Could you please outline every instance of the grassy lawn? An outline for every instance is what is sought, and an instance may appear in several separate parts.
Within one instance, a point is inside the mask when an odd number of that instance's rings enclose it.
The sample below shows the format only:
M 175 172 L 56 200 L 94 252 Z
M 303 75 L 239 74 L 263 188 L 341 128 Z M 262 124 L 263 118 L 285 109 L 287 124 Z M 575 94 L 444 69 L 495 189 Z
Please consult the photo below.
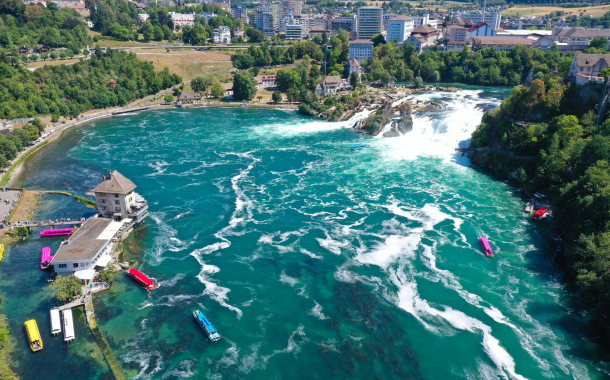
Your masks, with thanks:
M 553 11 L 564 11 L 567 16 L 574 14 L 578 14 L 582 11 L 586 14 L 591 14 L 595 17 L 599 17 L 601 16 L 610 10 L 610 5 L 604 5 L 602 6 L 586 7 L 572 8 L 554 7 L 532 6 L 516 6 L 503 11 L 502 12 L 502 16 L 516 16 L 517 12 L 521 16 L 541 16 L 546 15 Z
M 13 213 L 11 213 L 9 222 L 15 220 L 30 220 L 34 215 L 38 202 L 37 195 L 40 193 L 37 191 L 25 190 L 21 200 L 18 205 L 15 209 Z
M 72 59 L 67 59 L 63 60 L 59 59 L 53 60 L 49 59 L 45 61 L 40 61 L 28 63 L 27 66 L 29 68 L 36 68 L 43 67 L 46 65 L 52 66 L 57 65 L 68 64 L 72 64 L 79 61 L 79 58 L 76 58 Z M 81 56 L 82 59 L 85 56 Z
M 102 47 L 106 47 L 107 45 L 111 47 L 142 47 L 158 45 L 167 45 L 171 44 L 180 45 L 177 43 L 171 43 L 166 40 L 158 41 L 150 41 L 144 42 L 142 34 L 139 34 L 138 41 L 125 41 L 109 36 L 104 36 L 100 33 L 92 30 L 88 30 L 88 35 L 92 37 L 99 36 L 99 42 L 93 42 L 92 46 L 98 44 Z
M 152 62 L 156 70 L 161 70 L 165 67 L 169 68 L 170 72 L 180 75 L 184 81 L 188 81 L 198 76 L 208 76 L 229 73 L 233 68 L 229 54 L 211 51 L 201 52 L 190 50 L 172 50 L 168 51 L 161 49 L 146 50 L 134 49 L 133 52 L 137 54 L 138 58 Z

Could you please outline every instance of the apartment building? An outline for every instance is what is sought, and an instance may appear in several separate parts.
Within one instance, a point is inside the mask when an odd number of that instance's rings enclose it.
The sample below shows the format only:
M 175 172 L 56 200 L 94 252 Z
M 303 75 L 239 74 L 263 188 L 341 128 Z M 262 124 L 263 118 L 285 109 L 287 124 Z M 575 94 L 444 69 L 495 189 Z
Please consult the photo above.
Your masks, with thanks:
M 414 29 L 414 22 L 413 18 L 406 16 L 398 16 L 388 20 L 387 28 L 387 41 L 395 39 L 399 42 L 402 42 L 408 38 Z
M 487 13 L 484 15 L 481 13 L 462 13 L 457 16 L 459 17 L 468 19 L 475 23 L 480 23 L 478 22 L 486 23 L 491 29 L 495 30 L 500 29 L 501 21 L 501 13 Z
M 357 17 L 358 21 L 357 26 L 357 38 L 360 40 L 370 40 L 373 36 L 382 32 L 382 20 L 383 12 L 382 8 L 378 7 L 360 7 L 357 11 Z

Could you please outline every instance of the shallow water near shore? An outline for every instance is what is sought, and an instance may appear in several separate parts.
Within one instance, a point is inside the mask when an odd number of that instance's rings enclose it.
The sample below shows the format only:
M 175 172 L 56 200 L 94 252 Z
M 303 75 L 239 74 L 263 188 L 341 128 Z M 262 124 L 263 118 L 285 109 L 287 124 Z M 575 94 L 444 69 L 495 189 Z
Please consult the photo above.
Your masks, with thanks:
M 416 100 L 434 99 L 445 106 L 443 111 L 415 114 L 413 131 L 397 138 L 377 138 L 359 135 L 350 127 L 354 122 L 329 123 L 300 116 L 292 111 L 244 109 L 193 109 L 125 115 L 72 129 L 28 162 L 17 185 L 35 189 L 69 190 L 82 193 L 95 186 L 108 171 L 116 169 L 136 183 L 138 192 L 148 200 L 151 214 L 136 240 L 142 252 L 129 252 L 129 259 L 140 262 L 139 269 L 159 281 L 160 288 L 148 294 L 124 276 L 111 291 L 94 299 L 100 327 L 129 377 L 140 379 L 397 378 L 430 379 L 458 378 L 601 379 L 609 374 L 608 356 L 587 337 L 591 335 L 586 313 L 573 307 L 561 273 L 552 260 L 556 250 L 550 219 L 535 224 L 522 215 L 523 203 L 513 189 L 470 166 L 470 161 L 453 150 L 459 145 L 466 146 L 485 109 L 496 107 L 508 92 L 493 90 L 418 94 Z M 38 378 L 32 368 L 52 361 L 54 368 L 45 379 L 111 377 L 83 320 L 77 323 L 77 339 L 66 353 L 48 332 L 49 291 L 40 294 L 41 280 L 18 291 L 22 279 L 34 273 L 43 242 L 35 236 L 10 249 L 7 261 L 0 264 L 0 288 L 5 297 L 3 308 L 14 331 L 19 374 L 25 379 Z M 45 342 L 44 352 L 33 356 L 18 331 L 29 312 L 36 316 Z M 222 335 L 220 342 L 209 343 L 191 315 L 196 308 L 204 312 Z M 83 213 L 71 203 L 38 211 L 62 217 L 62 212 Z M 485 258 L 478 245 L 478 236 L 488 236 L 496 257 Z M 369 144 L 364 150 L 351 151 L 352 145 Z

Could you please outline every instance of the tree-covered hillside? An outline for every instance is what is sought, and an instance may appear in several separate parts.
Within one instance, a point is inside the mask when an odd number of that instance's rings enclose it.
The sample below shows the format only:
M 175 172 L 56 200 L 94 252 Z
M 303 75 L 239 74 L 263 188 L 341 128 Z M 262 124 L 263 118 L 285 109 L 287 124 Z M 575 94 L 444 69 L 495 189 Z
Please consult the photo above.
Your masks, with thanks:
M 39 44 L 45 45 L 53 48 L 58 47 L 66 47 L 74 53 L 78 52 L 86 46 L 87 34 L 87 29 L 83 22 L 76 19 L 79 15 L 76 11 L 68 8 L 59 9 L 56 4 L 49 2 L 48 7 L 40 5 L 24 5 L 23 1 L 17 0 L 5 0 L 0 3 L 0 44 L 3 49 L 16 52 L 16 46 L 25 46 L 32 49 Z
M 564 83 L 559 79 L 549 76 L 543 80 L 533 80 L 530 87 L 516 87 L 499 109 L 484 116 L 481 124 L 472 136 L 472 146 L 494 148 L 478 154 L 473 159 L 490 168 L 502 177 L 511 177 L 517 180 L 530 192 L 545 191 L 554 197 L 553 210 L 558 230 L 564 244 L 564 250 L 561 257 L 569 273 L 576 281 L 585 300 L 595 309 L 597 317 L 603 322 L 610 314 L 610 119 L 605 114 L 600 127 L 596 126 L 597 116 L 594 108 L 600 97 L 601 86 L 589 85 L 584 87 Z M 507 148 L 520 157 L 509 156 L 501 148 Z M 526 121 L 520 125 L 513 120 Z M 537 157 L 528 159 L 522 156 Z
M 19 67 L 11 66 L 8 57 L 4 54 L 0 54 L 0 118 L 14 118 L 53 114 L 67 116 L 76 116 L 89 109 L 124 105 L 132 101 L 165 89 L 181 82 L 181 78 L 174 74 L 170 74 L 167 68 L 160 72 L 156 72 L 152 64 L 138 59 L 135 54 L 112 50 L 102 54 L 101 49 L 97 49 L 97 53 L 90 59 L 70 65 L 46 66 L 33 72 Z

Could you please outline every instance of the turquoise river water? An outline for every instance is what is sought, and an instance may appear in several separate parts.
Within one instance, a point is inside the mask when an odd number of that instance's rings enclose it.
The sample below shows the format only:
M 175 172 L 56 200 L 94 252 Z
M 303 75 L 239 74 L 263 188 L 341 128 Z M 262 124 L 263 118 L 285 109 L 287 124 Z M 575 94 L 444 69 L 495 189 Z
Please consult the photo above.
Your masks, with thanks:
M 333 123 L 302 117 L 292 111 L 249 109 L 203 109 L 156 111 L 126 115 L 71 129 L 29 162 L 17 185 L 33 189 L 71 190 L 81 194 L 97 184 L 109 170 L 118 170 L 137 184 L 137 191 L 149 202 L 150 218 L 133 236 L 127 258 L 160 283 L 158 289 L 148 294 L 123 274 L 110 292 L 95 297 L 94 304 L 102 330 L 128 376 L 135 379 L 499 379 L 602 379 L 609 375 L 608 353 L 592 339 L 600 334 L 589 323 L 553 259 L 557 249 L 550 219 L 535 223 L 522 215 L 524 203 L 512 188 L 470 165 L 469 160 L 453 151 L 458 144 L 466 146 L 485 109 L 497 107 L 508 92 L 494 89 L 416 95 L 415 100 L 437 99 L 446 110 L 415 115 L 413 131 L 397 138 L 376 138 L 357 134 L 351 127 L 360 114 L 349 122 Z M 15 348 L 12 358 L 22 379 L 111 379 L 112 375 L 80 312 L 76 312 L 76 340 L 67 348 L 50 334 L 48 311 L 54 304 L 43 275 L 37 270 L 42 246 L 59 247 L 59 240 L 42 240 L 35 234 L 9 250 L 0 266 L 0 288 L 5 298 L 3 309 L 12 326 Z M 60 195 L 47 196 L 36 218 L 89 216 L 93 211 Z M 35 355 L 27 347 L 22 323 L 28 318 L 37 318 L 46 348 Z M 201 309 L 219 330 L 222 340 L 210 344 L 191 316 L 194 309 Z M 497 256 L 486 258 L 478 244 L 478 237 L 487 235 Z M 356 144 L 369 144 L 359 152 L 349 149 Z

